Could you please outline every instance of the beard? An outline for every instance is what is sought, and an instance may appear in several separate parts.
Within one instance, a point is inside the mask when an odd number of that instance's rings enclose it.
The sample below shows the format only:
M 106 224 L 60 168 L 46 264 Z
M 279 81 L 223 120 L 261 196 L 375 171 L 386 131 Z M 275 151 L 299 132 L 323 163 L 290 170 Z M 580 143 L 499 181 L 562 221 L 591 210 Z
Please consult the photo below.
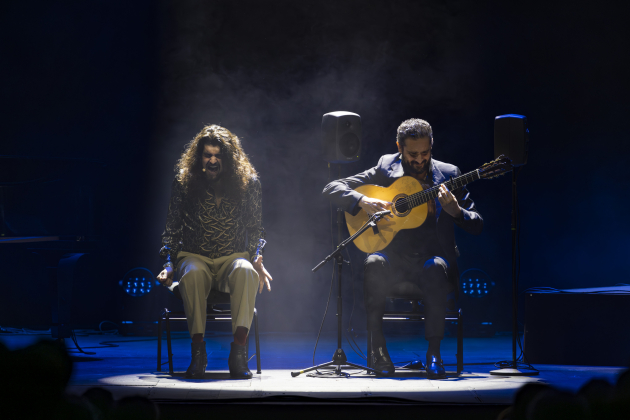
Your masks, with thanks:
M 419 162 L 421 165 L 415 165 L 408 161 L 407 162 L 403 157 L 402 162 L 403 168 L 405 172 L 414 175 L 423 175 L 427 173 L 432 158 L 427 159 L 429 160 Z

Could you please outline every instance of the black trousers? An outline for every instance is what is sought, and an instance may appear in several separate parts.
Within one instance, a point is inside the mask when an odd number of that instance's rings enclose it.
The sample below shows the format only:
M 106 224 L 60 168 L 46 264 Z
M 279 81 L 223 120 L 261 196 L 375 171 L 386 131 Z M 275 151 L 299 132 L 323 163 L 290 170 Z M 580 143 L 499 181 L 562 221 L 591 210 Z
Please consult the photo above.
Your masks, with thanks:
M 455 288 L 448 278 L 449 263 L 442 257 L 413 254 L 388 253 L 380 252 L 368 256 L 364 263 L 364 299 L 367 315 L 367 329 L 373 331 L 382 331 L 383 316 L 387 297 L 404 297 L 406 290 L 410 294 L 420 294 L 425 308 L 425 339 L 437 338 L 442 339 L 444 335 L 445 318 L 447 306 L 447 296 Z

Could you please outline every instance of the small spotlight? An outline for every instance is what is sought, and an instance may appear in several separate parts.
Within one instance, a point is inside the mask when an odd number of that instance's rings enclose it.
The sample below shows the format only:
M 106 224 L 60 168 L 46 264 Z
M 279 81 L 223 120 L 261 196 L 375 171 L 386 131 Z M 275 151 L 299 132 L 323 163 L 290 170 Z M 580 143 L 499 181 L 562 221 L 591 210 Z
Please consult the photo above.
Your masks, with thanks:
M 157 280 L 155 280 L 151 271 L 145 268 L 137 267 L 127 272 L 123 277 L 124 280 L 119 280 L 119 285 L 123 287 L 126 293 L 133 297 L 137 297 L 145 295 L 151 292 L 154 284 L 158 284 Z
M 460 277 L 460 283 L 463 293 L 475 298 L 480 298 L 485 296 L 489 296 L 494 288 L 495 284 L 486 273 L 482 270 L 474 268 L 476 269 L 470 269 L 463 272 Z

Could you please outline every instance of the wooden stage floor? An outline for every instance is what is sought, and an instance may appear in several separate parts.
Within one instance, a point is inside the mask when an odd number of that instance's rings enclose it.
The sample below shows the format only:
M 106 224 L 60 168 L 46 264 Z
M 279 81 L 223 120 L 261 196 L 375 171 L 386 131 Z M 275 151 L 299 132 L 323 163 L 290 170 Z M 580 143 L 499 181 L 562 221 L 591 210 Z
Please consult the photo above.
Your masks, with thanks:
M 486 338 L 464 338 L 464 372 L 459 376 L 451 372 L 446 380 L 429 380 L 423 371 L 397 371 L 393 377 L 379 378 L 354 370 L 348 370 L 349 378 L 310 377 L 305 374 L 292 378 L 290 372 L 311 366 L 315 334 L 269 333 L 261 334 L 262 374 L 254 374 L 253 380 L 232 380 L 226 370 L 231 339 L 231 335 L 209 333 L 206 337 L 209 364 L 204 380 L 187 380 L 182 376 L 190 360 L 190 341 L 186 333 L 175 333 L 173 341 L 174 365 L 175 375 L 169 375 L 166 363 L 162 372 L 156 371 L 156 339 L 151 337 L 125 337 L 117 335 L 78 334 L 78 343 L 87 351 L 96 352 L 93 356 L 77 353 L 71 340 L 66 340 L 76 362 L 68 393 L 79 395 L 91 387 L 102 387 L 111 391 L 115 398 L 133 395 L 142 395 L 158 402 L 181 402 L 258 401 L 294 398 L 316 401 L 357 402 L 366 403 L 375 401 L 430 404 L 460 404 L 473 405 L 488 404 L 509 405 L 519 387 L 528 382 L 542 382 L 567 390 L 576 391 L 591 378 L 602 378 L 614 383 L 623 367 L 602 367 L 537 365 L 541 375 L 530 377 L 502 377 L 489 375 L 494 362 L 511 358 L 511 339 L 509 335 Z M 418 335 L 392 335 L 387 337 L 390 354 L 397 366 L 417 358 L 426 352 L 426 341 Z M 336 334 L 330 333 L 321 337 L 317 352 L 316 363 L 327 362 L 336 348 Z M 13 334 L 0 334 L 0 340 L 11 349 L 25 346 L 46 336 Z M 444 338 L 442 355 L 449 371 L 455 371 L 455 338 Z M 350 362 L 364 364 L 363 360 L 352 351 L 345 340 L 343 346 Z M 357 341 L 365 352 L 365 336 L 358 336 Z M 255 373 L 255 357 L 250 362 L 250 369 Z M 252 341 L 250 351 L 252 355 L 254 347 Z

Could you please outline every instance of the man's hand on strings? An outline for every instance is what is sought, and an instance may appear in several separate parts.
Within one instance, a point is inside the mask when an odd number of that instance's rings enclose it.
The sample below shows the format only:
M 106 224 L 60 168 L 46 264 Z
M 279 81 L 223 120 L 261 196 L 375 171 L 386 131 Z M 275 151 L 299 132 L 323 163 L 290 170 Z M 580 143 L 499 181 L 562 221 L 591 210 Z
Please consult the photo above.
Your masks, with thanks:
M 448 189 L 444 184 L 441 184 L 439 190 L 438 195 L 438 199 L 444 211 L 453 217 L 458 218 L 462 216 L 462 211 L 455 196 Z
M 259 254 L 253 264 L 253 265 L 259 276 L 259 295 L 263 290 L 265 284 L 269 292 L 271 290 L 269 282 L 273 280 L 271 276 L 268 271 L 264 268 L 263 261 L 263 257 Z
M 368 197 L 364 195 L 360 200 L 358 205 L 362 209 L 370 216 L 375 213 L 382 211 L 391 210 L 392 203 L 390 202 Z M 382 217 L 387 221 L 389 221 L 392 215 L 386 216 Z
M 174 270 L 169 266 L 167 267 L 166 267 L 158 274 L 157 279 L 161 284 L 167 287 L 171 286 L 173 282 L 173 277 Z

